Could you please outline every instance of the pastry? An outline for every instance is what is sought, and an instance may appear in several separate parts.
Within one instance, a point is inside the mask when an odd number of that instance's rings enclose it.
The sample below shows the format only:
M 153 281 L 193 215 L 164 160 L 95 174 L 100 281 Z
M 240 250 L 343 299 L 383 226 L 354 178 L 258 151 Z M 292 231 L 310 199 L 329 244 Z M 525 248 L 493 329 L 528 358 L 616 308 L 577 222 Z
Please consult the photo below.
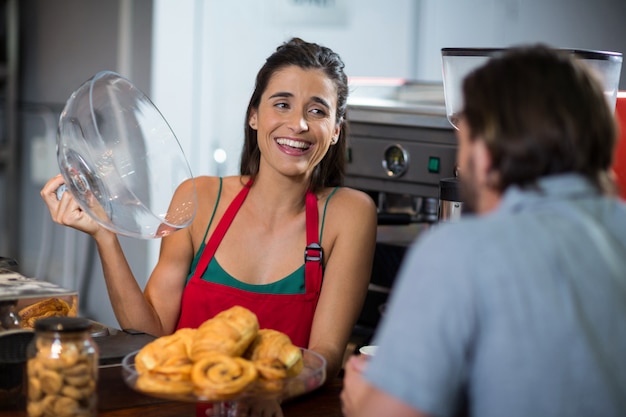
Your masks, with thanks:
M 135 367 L 139 375 L 135 387 L 141 391 L 158 394 L 179 395 L 193 394 L 206 400 L 217 401 L 232 398 L 253 385 L 255 389 L 275 393 L 283 389 L 287 378 L 297 375 L 303 368 L 302 354 L 301 349 L 292 344 L 288 336 L 281 332 L 269 329 L 260 330 L 256 315 L 244 307 L 235 306 L 206 321 L 197 329 L 180 329 L 171 335 L 159 337 L 146 345 L 135 355 Z
M 254 361 L 253 363 L 259 375 L 259 385 L 264 390 L 274 392 L 279 391 L 284 387 L 284 382 L 288 375 L 287 368 L 280 360 L 273 358 L 264 358 Z
M 218 314 L 214 317 L 206 321 L 197 329 L 191 349 L 191 359 L 196 362 L 207 353 L 219 352 L 233 357 L 240 356 L 244 353 L 257 334 L 259 327 L 258 320 L 255 314 L 246 308 L 239 306 L 235 306 Z
M 188 365 L 191 363 L 190 354 L 192 341 L 195 333 L 195 329 L 179 329 L 175 333 L 157 338 L 143 347 L 137 354 L 135 358 L 135 364 L 137 371 L 141 374 L 153 371 L 157 371 L 163 367 L 167 368 Z
M 245 357 L 254 362 L 265 360 L 279 360 L 284 366 L 288 377 L 296 376 L 303 368 L 302 350 L 293 344 L 287 335 L 279 331 L 271 329 L 262 329 L 257 332 L 256 337 L 247 350 Z M 268 362 L 261 362 L 259 366 L 267 366 Z
M 253 382 L 257 379 L 257 371 L 252 362 L 240 357 L 233 357 L 219 353 L 215 353 L 206 355 L 192 366 L 191 377 L 195 387 L 194 392 L 199 396 L 211 400 L 222 400 L 227 399 L 243 391 Z
M 190 375 L 192 365 L 189 355 L 195 329 L 179 329 L 173 334 L 157 338 L 143 347 L 137 354 L 135 358 L 135 366 L 139 374 L 136 384 L 137 389 L 150 393 L 164 393 L 174 395 L 183 395 L 191 393 L 193 388 Z
M 182 379 L 170 379 L 166 374 L 147 373 L 149 374 L 142 374 L 138 377 L 135 385 L 138 390 L 149 393 L 162 394 L 167 394 L 175 396 L 180 395 L 187 395 L 193 391 L 193 385 L 190 378 Z
M 25 307 L 18 312 L 21 320 L 21 327 L 24 328 L 30 329 L 34 328 L 35 321 L 42 318 L 57 316 L 68 316 L 70 312 L 70 305 L 65 301 L 59 298 L 48 298 Z

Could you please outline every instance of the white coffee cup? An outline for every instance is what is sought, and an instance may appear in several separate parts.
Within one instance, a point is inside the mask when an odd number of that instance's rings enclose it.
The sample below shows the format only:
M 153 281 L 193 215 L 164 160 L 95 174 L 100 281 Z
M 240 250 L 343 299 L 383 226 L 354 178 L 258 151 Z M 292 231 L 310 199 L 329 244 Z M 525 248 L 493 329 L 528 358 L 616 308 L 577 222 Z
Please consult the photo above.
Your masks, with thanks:
M 375 354 L 378 348 L 378 346 L 372 345 L 368 345 L 366 346 L 362 346 L 359 350 L 360 354 L 370 357 L 376 356 L 375 355 Z

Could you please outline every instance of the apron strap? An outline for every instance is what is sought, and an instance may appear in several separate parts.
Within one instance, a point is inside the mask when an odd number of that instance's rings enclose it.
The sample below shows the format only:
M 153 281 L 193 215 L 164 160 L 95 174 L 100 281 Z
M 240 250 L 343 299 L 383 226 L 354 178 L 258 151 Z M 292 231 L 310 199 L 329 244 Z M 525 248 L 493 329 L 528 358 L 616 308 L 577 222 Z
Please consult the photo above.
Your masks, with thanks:
M 319 293 L 321 288 L 323 271 L 322 266 L 323 253 L 321 245 L 319 243 L 319 225 L 317 199 L 315 195 L 311 191 L 307 191 L 306 198 L 306 237 L 307 245 L 304 252 L 306 293 Z
M 238 194 L 227 209 L 223 217 L 216 227 L 202 253 L 193 275 L 192 279 L 200 279 L 206 270 L 210 261 L 213 257 L 223 237 L 226 233 L 247 195 L 251 187 L 253 181 L 252 177 Z
M 306 198 L 306 237 L 307 245 L 304 252 L 306 293 L 319 293 L 321 289 L 323 271 L 322 266 L 322 260 L 323 252 L 319 242 L 319 223 L 317 203 L 317 198 L 311 191 L 307 191 Z M 195 270 L 192 279 L 201 279 L 216 251 L 223 237 L 226 233 L 247 195 L 253 182 L 251 178 L 229 206 L 217 226 L 206 245 L 202 253 Z

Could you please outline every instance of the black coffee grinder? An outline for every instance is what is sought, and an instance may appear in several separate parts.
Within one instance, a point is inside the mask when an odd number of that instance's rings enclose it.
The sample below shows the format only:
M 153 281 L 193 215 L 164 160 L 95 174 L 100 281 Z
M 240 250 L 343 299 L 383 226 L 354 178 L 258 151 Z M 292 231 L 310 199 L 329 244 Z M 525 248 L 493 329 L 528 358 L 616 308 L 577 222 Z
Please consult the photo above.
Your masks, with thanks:
M 454 221 L 460 219 L 463 211 L 463 201 L 461 196 L 459 179 L 456 176 L 451 178 L 445 178 L 440 180 L 439 185 L 439 214 L 438 218 L 440 222 L 449 221 Z

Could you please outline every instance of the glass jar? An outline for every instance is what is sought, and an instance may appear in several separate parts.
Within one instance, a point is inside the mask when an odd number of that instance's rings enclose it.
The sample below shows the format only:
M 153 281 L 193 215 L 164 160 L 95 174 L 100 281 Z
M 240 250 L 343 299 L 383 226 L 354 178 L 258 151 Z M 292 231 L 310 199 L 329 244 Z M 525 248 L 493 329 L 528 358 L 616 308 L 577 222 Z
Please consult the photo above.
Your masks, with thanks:
M 17 300 L 0 300 L 0 331 L 6 330 L 21 329 L 21 320 L 17 311 Z
M 89 332 L 91 325 L 88 320 L 74 317 L 51 317 L 37 320 L 35 324 L 35 335 L 27 350 L 27 373 L 28 379 L 27 402 L 27 412 L 29 417 L 88 417 L 97 415 L 97 403 L 98 349 Z

